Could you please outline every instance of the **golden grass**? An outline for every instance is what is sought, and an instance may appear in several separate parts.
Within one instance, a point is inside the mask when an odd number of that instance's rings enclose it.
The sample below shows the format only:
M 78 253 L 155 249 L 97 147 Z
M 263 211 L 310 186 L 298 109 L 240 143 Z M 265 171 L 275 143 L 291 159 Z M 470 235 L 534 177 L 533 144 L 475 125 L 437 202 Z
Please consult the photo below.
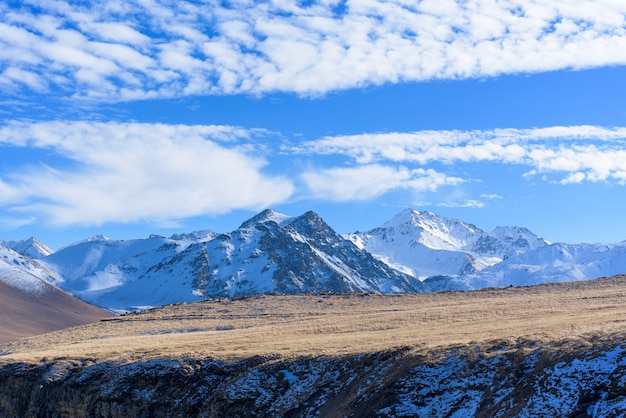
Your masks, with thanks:
M 232 300 L 214 300 L 190 304 L 168 306 L 0 345 L 0 364 L 19 361 L 36 362 L 48 359 L 81 359 L 129 361 L 141 359 L 177 357 L 210 357 L 224 359 L 236 359 L 259 355 L 278 355 L 285 357 L 352 354 L 381 351 L 402 347 L 424 350 L 471 344 L 482 345 L 498 340 L 514 342 L 520 339 L 549 342 L 603 335 L 623 334 L 626 329 L 626 275 L 588 281 L 518 288 L 492 289 L 470 292 L 452 292 L 404 295 L 334 294 L 287 296 L 266 295 Z

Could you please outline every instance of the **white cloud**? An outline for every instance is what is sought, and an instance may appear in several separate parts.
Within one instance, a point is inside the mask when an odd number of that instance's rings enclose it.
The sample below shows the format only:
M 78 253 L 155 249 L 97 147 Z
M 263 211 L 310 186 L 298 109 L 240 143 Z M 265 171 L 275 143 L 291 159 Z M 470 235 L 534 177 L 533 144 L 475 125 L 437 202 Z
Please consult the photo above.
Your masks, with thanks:
M 455 185 L 465 181 L 459 178 L 446 176 L 433 170 L 417 169 L 410 170 L 405 167 L 393 167 L 375 164 L 348 168 L 333 168 L 306 172 L 302 174 L 302 178 L 314 198 L 333 201 L 343 201 L 366 200 L 378 197 L 391 190 L 400 188 L 412 190 L 417 192 L 428 191 L 435 191 L 439 188 L 446 185 Z
M 70 122 L 46 122 L 30 124 L 16 122 L 0 127 L 0 146 L 26 147 L 48 150 L 57 156 L 69 160 L 69 164 L 50 166 L 22 167 L 0 179 L 3 199 L 0 203 L 13 210 L 36 214 L 54 224 L 80 224 L 95 225 L 107 222 L 131 222 L 144 220 L 158 222 L 204 214 L 217 214 L 240 208 L 260 209 L 285 200 L 292 194 L 294 187 L 287 178 L 264 175 L 262 170 L 268 163 L 250 150 L 250 144 L 239 144 L 237 139 L 246 139 L 263 132 L 224 126 L 183 126 L 173 125 Z
M 459 163 L 488 162 L 529 166 L 527 177 L 537 174 L 562 173 L 566 176 L 564 183 L 587 181 L 612 181 L 623 182 L 622 174 L 626 169 L 626 127 L 607 128 L 592 126 L 559 126 L 539 129 L 500 129 L 488 131 L 423 131 L 408 133 L 390 133 L 327 137 L 303 143 L 293 148 L 291 152 L 315 155 L 344 155 L 361 164 L 368 164 L 384 162 L 411 163 L 423 166 L 434 163 L 454 164 Z
M 262 129 L 246 129 L 233 126 L 100 123 L 100 122 L 8 122 L 0 126 L 0 147 L 44 151 L 51 158 L 37 165 L 14 167 L 0 172 L 0 206 L 21 218 L 34 216 L 55 225 L 149 221 L 161 224 L 202 214 L 220 214 L 239 208 L 262 209 L 285 201 L 293 194 L 326 201 L 362 201 L 376 198 L 396 189 L 413 193 L 436 192 L 447 186 L 457 186 L 473 180 L 489 181 L 474 164 L 489 162 L 489 176 L 494 165 L 518 165 L 527 168 L 524 177 L 573 185 L 582 182 L 611 182 L 626 185 L 626 128 L 605 128 L 593 126 L 551 127 L 542 129 L 497 129 L 491 131 L 430 131 L 327 137 L 281 149 L 287 155 L 307 155 L 313 158 L 302 171 L 266 174 L 270 162 L 262 157 L 275 151 L 265 140 L 271 133 Z M 476 198 L 447 204 L 459 207 L 482 207 L 485 204 Z M 501 194 L 480 194 L 482 200 L 502 199 Z M 293 166 L 274 164 L 270 168 L 272 173 Z M 345 158 L 318 158 L 334 154 Z
M 491 200 L 498 199 L 503 199 L 503 196 L 502 196 L 498 194 L 481 194 L 481 196 L 480 197 Z
M 34 224 L 37 220 L 36 218 L 31 216 L 29 217 L 18 217 L 0 216 L 0 226 L 1 224 L 0 230 L 5 231 L 15 230 L 28 225 Z
M 0 83 L 7 84 L 7 85 L 16 86 L 20 84 L 25 85 L 35 91 L 44 91 L 46 87 L 45 82 L 37 73 L 14 67 L 9 67 L 0 74 Z
M 11 185 L 4 181 L 0 177 L 0 205 L 5 204 L 11 203 L 15 201 L 19 198 L 19 194 Z
M 626 3 L 594 0 L 495 2 L 490 0 L 448 1 L 437 0 L 416 2 L 371 0 L 319 1 L 304 5 L 291 2 L 229 2 L 157 1 L 133 0 L 86 6 L 60 0 L 55 2 L 37 1 L 2 7 L 3 20 L 0 24 L 0 52 L 0 67 L 34 72 L 47 79 L 32 88 L 68 80 L 58 86 L 70 95 L 111 100 L 123 100 L 154 96 L 169 97 L 189 94 L 264 93 L 278 90 L 318 96 L 332 90 L 392 82 L 492 76 L 503 74 L 626 64 Z M 171 76 L 171 71 L 176 72 L 176 84 L 171 86 Z
M 447 202 L 439 203 L 436 205 L 440 207 L 461 208 L 481 208 L 485 206 L 486 205 L 482 202 L 477 200 L 469 199 L 471 200 L 467 200 L 460 202 Z
M 118 42 L 123 44 L 136 45 L 148 45 L 151 41 L 149 37 L 141 33 L 132 27 L 118 22 L 95 22 L 91 21 L 80 25 L 81 28 L 84 32 L 93 34 L 104 41 Z
M 580 183 L 585 180 L 585 174 L 581 172 L 576 172 L 569 175 L 564 179 L 560 182 L 563 184 Z

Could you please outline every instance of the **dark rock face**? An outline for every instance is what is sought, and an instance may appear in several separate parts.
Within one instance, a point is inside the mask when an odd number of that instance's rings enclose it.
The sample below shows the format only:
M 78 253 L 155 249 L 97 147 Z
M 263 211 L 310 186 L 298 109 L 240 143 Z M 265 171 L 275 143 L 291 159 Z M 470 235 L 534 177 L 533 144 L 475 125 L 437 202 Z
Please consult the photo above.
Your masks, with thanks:
M 310 211 L 297 218 L 282 229 L 275 224 L 257 226 L 266 232 L 260 242 L 259 248 L 268 253 L 270 258 L 278 267 L 274 274 L 274 280 L 280 293 L 293 293 L 327 291 L 342 292 L 351 291 L 390 292 L 385 287 L 395 287 L 397 292 L 425 291 L 425 287 L 418 282 L 390 268 L 383 263 L 373 258 L 368 252 L 358 249 L 355 245 L 338 234 L 331 228 L 316 214 Z M 348 279 L 344 272 L 350 272 Z
M 267 210 L 243 223 L 240 228 L 228 235 L 224 234 L 200 246 L 190 246 L 188 250 L 196 252 L 193 263 L 196 290 L 206 297 L 230 297 L 263 293 L 297 294 L 323 291 L 340 292 L 354 291 L 392 293 L 423 291 L 429 290 L 420 282 L 389 267 L 338 234 L 316 214 L 310 211 L 298 217 L 277 219 L 277 214 Z
M 279 417 L 325 417 L 492 416 L 623 416 L 626 410 L 626 342 L 603 342 L 599 344 L 566 343 L 556 347 L 527 342 L 511 345 L 496 345 L 484 350 L 470 347 L 425 355 L 403 350 L 361 355 L 289 359 L 258 357 L 233 362 L 189 358 L 122 363 L 59 359 L 37 366 L 11 364 L 0 367 L 0 417 L 213 417 L 238 416 Z

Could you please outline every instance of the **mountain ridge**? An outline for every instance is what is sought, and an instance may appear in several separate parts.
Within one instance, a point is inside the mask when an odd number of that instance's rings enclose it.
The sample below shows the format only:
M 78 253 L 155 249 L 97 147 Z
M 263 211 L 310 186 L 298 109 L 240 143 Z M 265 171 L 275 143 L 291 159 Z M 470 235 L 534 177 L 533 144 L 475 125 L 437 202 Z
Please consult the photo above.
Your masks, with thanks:
M 21 254 L 32 259 L 37 259 L 45 257 L 53 253 L 54 251 L 40 241 L 36 237 L 32 237 L 23 240 L 15 241 L 6 241 L 0 240 L 0 245 L 13 250 L 20 254 Z
M 114 310 L 125 311 L 172 303 L 197 301 L 204 298 L 231 297 L 263 293 L 282 293 L 287 294 L 326 291 L 340 292 L 351 291 L 386 293 L 398 293 L 428 290 L 421 282 L 390 267 L 356 246 L 335 231 L 315 212 L 309 211 L 299 216 L 289 216 L 267 209 L 245 221 L 235 231 L 198 238 L 194 233 L 185 235 L 185 240 L 152 236 L 147 239 L 120 241 L 101 238 L 86 240 L 59 250 L 41 262 L 64 278 L 58 286 L 91 303 Z
M 392 266 L 420 278 L 436 275 L 462 275 L 474 273 L 514 255 L 547 245 L 547 241 L 540 238 L 526 228 L 516 227 L 498 227 L 489 233 L 475 226 L 456 219 L 446 218 L 430 212 L 421 212 L 410 208 L 403 211 L 381 226 L 370 231 L 347 234 L 346 238 L 351 240 L 361 248 L 365 249 Z
M 253 216 L 229 233 L 219 233 L 207 230 L 173 235 L 169 238 L 153 235 L 146 239 L 114 240 L 97 235 L 63 248 L 36 262 L 57 279 L 48 281 L 88 302 L 114 310 L 125 311 L 172 303 L 197 301 L 206 298 L 233 297 L 264 293 L 340 292 L 395 293 L 477 289 L 487 287 L 587 279 L 626 272 L 626 259 L 622 254 L 626 243 L 607 244 L 612 251 L 602 251 L 602 244 L 552 244 L 523 227 L 501 226 L 488 233 L 467 222 L 407 208 L 380 226 L 369 231 L 340 235 L 316 213 L 310 210 L 299 216 L 290 216 L 267 209 Z

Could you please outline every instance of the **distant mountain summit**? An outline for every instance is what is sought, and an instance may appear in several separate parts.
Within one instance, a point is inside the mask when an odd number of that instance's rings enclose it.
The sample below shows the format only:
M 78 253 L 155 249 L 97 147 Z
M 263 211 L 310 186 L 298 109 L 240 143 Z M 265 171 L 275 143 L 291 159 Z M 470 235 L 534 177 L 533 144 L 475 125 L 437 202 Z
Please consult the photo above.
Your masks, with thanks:
M 0 240 L 0 245 L 11 249 L 24 256 L 28 257 L 32 259 L 37 259 L 45 257 L 55 252 L 41 242 L 35 237 L 32 237 L 27 239 L 18 241 L 4 241 Z
M 557 243 L 541 247 L 509 257 L 501 262 L 473 274 L 453 276 L 436 276 L 427 278 L 424 283 L 434 291 L 453 290 L 471 290 L 490 287 L 525 286 L 554 282 L 564 282 L 591 279 L 616 275 L 626 273 L 626 242 L 610 244 L 573 244 Z
M 174 234 L 169 239 L 180 241 L 188 240 L 193 241 L 199 241 L 201 242 L 208 241 L 216 237 L 219 234 L 210 230 L 203 230 L 201 231 L 194 231 L 190 233 L 186 233 Z
M 489 234 L 476 226 L 456 219 L 446 218 L 430 212 L 422 212 L 412 209 L 406 209 L 381 226 L 367 232 L 358 232 L 345 236 L 359 247 L 370 252 L 377 258 L 394 268 L 417 277 L 423 278 L 434 275 L 461 275 L 473 273 L 500 262 L 508 257 L 550 244 L 525 228 L 511 227 L 499 227 Z
M 243 222 L 239 228 L 240 229 L 244 229 L 252 227 L 256 225 L 261 224 L 268 222 L 273 222 L 279 225 L 283 225 L 285 223 L 295 218 L 275 211 L 271 209 L 266 209 L 258 214 Z
M 444 250 L 457 250 L 469 247 L 484 232 L 475 226 L 456 219 L 446 218 L 427 211 L 422 212 L 414 209 L 405 209 L 397 215 L 374 231 L 386 233 L 387 232 L 410 236 L 414 241 L 433 249 Z

